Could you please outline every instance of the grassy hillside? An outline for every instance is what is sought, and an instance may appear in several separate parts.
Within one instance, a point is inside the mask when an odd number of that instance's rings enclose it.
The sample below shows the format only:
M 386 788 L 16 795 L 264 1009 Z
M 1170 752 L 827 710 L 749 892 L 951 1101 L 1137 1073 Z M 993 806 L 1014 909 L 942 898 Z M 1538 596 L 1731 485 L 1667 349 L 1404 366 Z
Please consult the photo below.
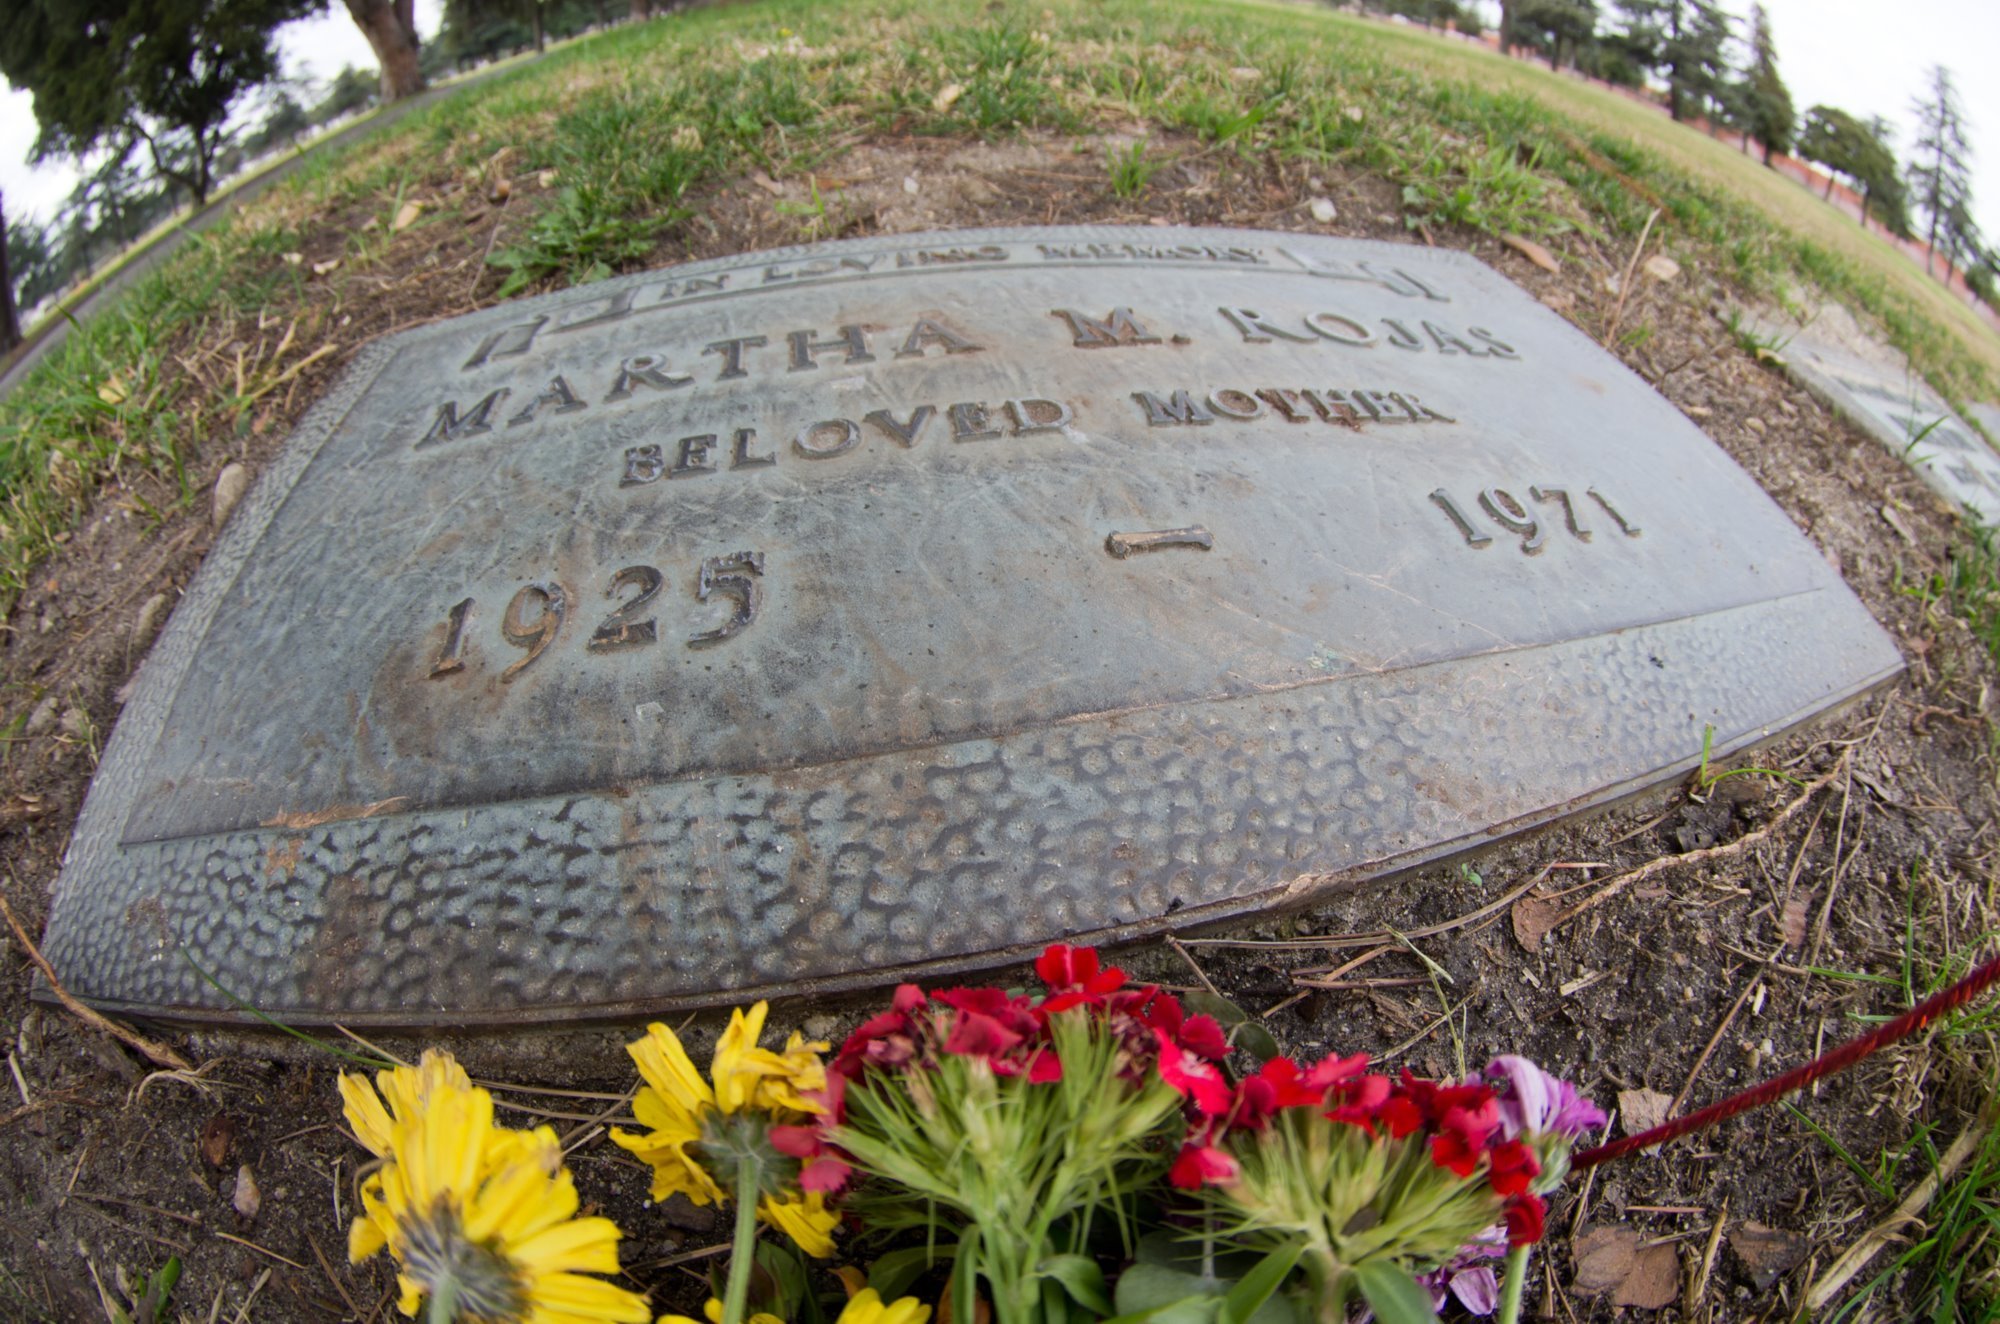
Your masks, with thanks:
M 1409 225 L 1440 244 L 1472 231 L 1529 236 L 1618 265 L 1659 208 L 1651 239 L 1752 297 L 1783 297 L 1800 282 L 1814 283 L 1875 317 L 1949 398 L 1994 397 L 2000 377 L 2000 340 L 1886 245 L 1747 158 L 1617 96 L 1463 44 L 1307 7 L 1248 0 L 960 5 L 931 0 L 782 1 L 695 11 L 606 33 L 455 96 L 311 167 L 184 252 L 62 347 L 0 406 L 0 597 L 10 597 L 107 480 L 118 479 L 141 506 L 193 500 L 188 463 L 204 439 L 283 427 L 359 339 L 414 318 L 460 312 L 510 294 L 675 260 L 716 187 L 755 172 L 797 178 L 865 140 L 1034 136 L 1065 142 L 1140 212 L 1154 171 L 1188 150 L 1236 159 L 1248 179 L 1285 162 L 1388 181 Z M 449 303 L 404 278 L 450 257 L 471 269 Z M 495 188 L 508 179 L 526 182 L 494 225 Z M 483 250 L 462 240 L 474 224 L 494 226 Z M 1115 131 L 1128 146 L 1109 152 L 1102 134 Z

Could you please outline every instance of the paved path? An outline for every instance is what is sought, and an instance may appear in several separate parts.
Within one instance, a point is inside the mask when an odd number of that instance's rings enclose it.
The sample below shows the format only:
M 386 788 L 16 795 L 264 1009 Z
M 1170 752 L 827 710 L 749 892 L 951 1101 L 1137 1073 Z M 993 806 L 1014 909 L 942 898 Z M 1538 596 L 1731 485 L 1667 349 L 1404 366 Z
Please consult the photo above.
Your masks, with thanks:
M 451 82 L 382 108 L 377 114 L 351 124 L 217 197 L 176 227 L 160 235 L 70 309 L 69 317 L 56 316 L 44 320 L 17 357 L 0 374 L 0 397 L 4 397 L 42 357 L 63 343 L 72 329 L 72 321 L 81 323 L 104 309 L 136 281 L 159 266 L 191 236 L 219 223 L 238 205 L 250 201 L 276 183 L 290 176 L 310 155 L 348 145 L 454 93 L 532 61 L 509 60 L 486 66 Z

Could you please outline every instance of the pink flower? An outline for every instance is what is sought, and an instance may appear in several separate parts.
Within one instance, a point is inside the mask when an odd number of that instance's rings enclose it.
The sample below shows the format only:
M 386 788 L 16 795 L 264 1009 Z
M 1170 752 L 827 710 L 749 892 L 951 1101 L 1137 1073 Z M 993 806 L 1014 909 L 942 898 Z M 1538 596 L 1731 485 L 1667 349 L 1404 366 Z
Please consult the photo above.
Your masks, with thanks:
M 1483 1073 L 1500 1101 L 1502 1127 L 1508 1139 L 1554 1133 L 1570 1140 L 1586 1131 L 1602 1127 L 1607 1120 L 1603 1111 L 1582 1096 L 1573 1084 L 1549 1074 L 1527 1058 L 1509 1055 L 1494 1059 Z
M 1126 972 L 1116 967 L 1102 968 L 1095 948 L 1075 948 L 1058 943 L 1049 946 L 1037 961 L 1035 967 L 1038 975 L 1054 994 L 1081 994 L 1083 999 L 1097 1001 L 1123 987 Z
M 1181 1046 L 1163 1029 L 1154 1029 L 1158 1045 L 1158 1067 L 1161 1078 L 1184 1097 L 1190 1099 L 1199 1113 L 1217 1117 L 1228 1112 L 1233 1101 L 1232 1091 L 1217 1068 L 1200 1055 Z
M 1190 1143 L 1183 1147 L 1169 1171 L 1169 1180 L 1176 1188 L 1193 1189 L 1206 1185 L 1229 1183 L 1237 1178 L 1239 1169 L 1236 1161 L 1226 1153 L 1212 1145 L 1198 1145 Z

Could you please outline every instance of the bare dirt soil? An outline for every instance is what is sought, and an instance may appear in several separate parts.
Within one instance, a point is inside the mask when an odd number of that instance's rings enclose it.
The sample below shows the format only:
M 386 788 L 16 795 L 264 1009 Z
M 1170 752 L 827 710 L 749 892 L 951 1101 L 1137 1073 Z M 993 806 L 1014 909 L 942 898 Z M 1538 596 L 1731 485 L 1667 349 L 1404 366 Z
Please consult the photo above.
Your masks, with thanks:
M 1996 804 L 1990 716 L 1994 664 L 1961 623 L 1911 591 L 1947 565 L 1955 520 L 1896 460 L 1737 346 L 1714 312 L 1730 292 L 1685 253 L 1677 275 L 1639 274 L 1621 302 L 1613 286 L 1633 255 L 1572 236 L 1555 272 L 1486 237 L 1406 232 L 1385 182 L 1265 165 L 1154 138 L 1180 157 L 1134 202 L 1111 195 L 1104 140 L 1029 139 L 999 146 L 877 140 L 829 161 L 814 181 L 741 178 L 710 194 L 654 257 L 656 265 L 813 239 L 984 224 L 1118 222 L 1244 225 L 1466 246 L 1596 337 L 1617 320 L 1616 351 L 1750 471 L 1844 575 L 1905 650 L 1907 676 L 1871 698 L 1756 752 L 1755 763 L 1786 772 L 1678 788 L 1306 911 L 1120 957 L 1141 975 L 1192 989 L 1210 981 L 1299 1054 L 1364 1050 L 1436 1075 L 1515 1050 L 1575 1076 L 1599 1102 L 1632 1113 L 1698 1106 L 1858 1032 L 1854 1013 L 1900 1010 L 1900 988 L 1812 974 L 1814 968 L 1901 976 L 1912 931 L 1921 982 L 1947 954 L 1972 955 L 1992 928 Z M 276 1038 L 155 1031 L 200 1067 L 168 1074 L 58 1008 L 29 1002 L 29 954 L 11 937 L 0 943 L 0 1021 L 9 1065 L 0 1115 L 0 1317 L 68 1321 L 104 1318 L 97 1294 L 179 1255 L 186 1268 L 173 1302 L 188 1319 L 384 1319 L 394 1312 L 385 1262 L 348 1266 L 344 1246 L 362 1152 L 339 1123 L 331 1058 Z M 213 438 L 192 458 L 203 498 L 181 510 L 166 482 L 144 478 L 96 494 L 89 516 L 14 607 L 0 641 L 8 713 L 31 713 L 0 767 L 0 893 L 37 935 L 61 853 L 122 690 L 215 536 L 207 492 L 226 463 L 258 469 L 363 339 L 492 302 L 499 278 L 482 257 L 532 214 L 531 177 L 504 207 L 470 203 L 397 239 L 387 259 L 340 292 L 323 324 L 342 347 L 264 399 L 241 435 Z M 1556 1206 L 1529 1300 L 1550 1319 L 1607 1319 L 1661 1305 L 1660 1319 L 1789 1319 L 1812 1280 L 1890 1206 L 1794 1114 L 1773 1108 L 1595 1174 Z M 673 1261 L 720 1239 L 708 1211 L 645 1206 L 646 1175 L 600 1134 L 632 1080 L 610 1032 L 458 1040 L 474 1074 L 599 1095 L 503 1094 L 516 1123 L 538 1111 L 580 1144 L 571 1157 L 585 1201 L 622 1221 L 630 1280 L 664 1309 L 698 1304 L 705 1259 Z M 1873 1058 L 1797 1104 L 1865 1165 L 1928 1123 L 1946 1145 L 1978 1107 L 1980 1078 L 1964 1045 L 1934 1036 Z M 249 319 L 182 350 L 189 372 L 226 373 L 236 346 L 268 345 L 283 329 Z M 867 1003 L 780 1007 L 779 1018 L 837 1036 Z M 363 216 L 325 215 L 306 239 L 304 264 L 336 256 Z M 424 195 L 448 202 L 464 181 L 438 178 Z M 1898 1192 L 1922 1174 L 1907 1164 L 1884 1174 Z M 1444 973 L 1436 979 L 1387 928 L 1401 933 Z M 1314 223 L 1312 199 L 1334 203 L 1335 221 Z

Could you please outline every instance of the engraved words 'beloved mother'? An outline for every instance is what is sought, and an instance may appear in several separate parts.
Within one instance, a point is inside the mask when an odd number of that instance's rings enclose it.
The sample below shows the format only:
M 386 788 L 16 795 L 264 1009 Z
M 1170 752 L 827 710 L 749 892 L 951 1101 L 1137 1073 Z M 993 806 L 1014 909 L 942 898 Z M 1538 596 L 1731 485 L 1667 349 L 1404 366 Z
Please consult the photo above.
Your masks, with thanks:
M 1057 938 L 1134 935 L 1250 911 L 1463 849 L 1675 774 L 1703 747 L 1734 748 L 1880 683 L 1900 660 L 1839 579 L 1744 473 L 1637 379 L 1518 289 L 1464 255 L 1256 232 L 1090 229 L 883 238 L 730 259 L 621 279 L 403 333 L 366 349 L 244 503 L 157 647 L 108 748 L 60 882 L 47 948 L 67 984 L 101 1004 L 223 1020 L 235 1014 L 194 965 L 261 1010 L 306 1023 L 459 1024 L 613 1016 L 990 963 Z

